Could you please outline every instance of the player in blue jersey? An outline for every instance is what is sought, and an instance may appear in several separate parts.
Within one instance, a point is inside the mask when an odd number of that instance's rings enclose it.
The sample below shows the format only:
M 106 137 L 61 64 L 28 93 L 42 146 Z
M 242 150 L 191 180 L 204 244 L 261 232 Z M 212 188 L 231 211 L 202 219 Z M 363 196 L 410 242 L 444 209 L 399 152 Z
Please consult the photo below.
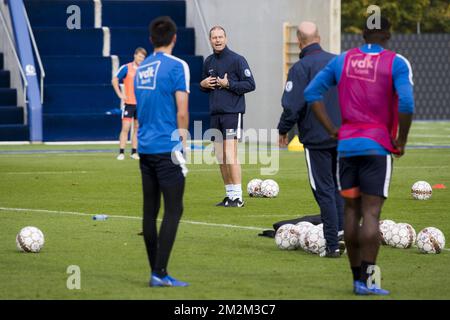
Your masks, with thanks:
M 183 196 L 187 171 L 183 155 L 189 118 L 188 109 L 188 100 L 190 80 L 190 71 L 186 62 L 171 55 L 177 38 L 176 34 L 177 30 L 176 25 L 170 17 L 158 17 L 150 23 L 150 39 L 155 50 L 138 68 L 135 79 L 135 91 L 137 102 L 137 111 L 139 124 L 138 139 L 138 150 L 140 158 L 140 167 L 142 179 L 144 205 L 143 212 L 143 232 L 148 258 L 152 272 L 149 285 L 153 287 L 163 287 L 188 286 L 188 283 L 175 279 L 168 274 L 167 267 L 170 255 L 175 239 L 178 226 L 183 210 Z M 164 200 L 164 216 L 158 234 L 157 225 L 157 218 L 160 207 L 161 192 Z

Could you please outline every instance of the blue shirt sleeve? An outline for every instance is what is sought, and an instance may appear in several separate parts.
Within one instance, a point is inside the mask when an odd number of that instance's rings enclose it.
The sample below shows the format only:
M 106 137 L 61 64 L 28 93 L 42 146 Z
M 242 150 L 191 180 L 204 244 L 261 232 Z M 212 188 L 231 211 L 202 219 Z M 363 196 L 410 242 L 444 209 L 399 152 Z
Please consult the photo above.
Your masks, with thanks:
M 337 85 L 339 79 L 342 72 L 343 64 L 341 63 L 343 55 L 339 55 L 341 56 L 336 57 L 329 62 L 325 68 L 320 71 L 310 83 L 304 92 L 304 98 L 308 104 L 315 102 L 323 100 L 323 94 L 332 86 Z
M 128 70 L 128 66 L 126 65 L 122 65 L 119 69 L 115 76 L 116 77 L 121 81 L 127 76 Z
M 397 54 L 393 64 L 393 78 L 394 86 L 399 98 L 399 113 L 405 113 L 410 114 L 414 113 L 415 105 L 414 101 L 413 86 L 413 75 L 411 66 L 408 60 L 401 55 Z
M 174 87 L 174 92 L 179 91 L 184 91 L 189 93 L 190 91 L 190 72 L 188 64 L 184 61 L 180 61 L 180 63 L 178 63 L 174 69 L 173 75 Z

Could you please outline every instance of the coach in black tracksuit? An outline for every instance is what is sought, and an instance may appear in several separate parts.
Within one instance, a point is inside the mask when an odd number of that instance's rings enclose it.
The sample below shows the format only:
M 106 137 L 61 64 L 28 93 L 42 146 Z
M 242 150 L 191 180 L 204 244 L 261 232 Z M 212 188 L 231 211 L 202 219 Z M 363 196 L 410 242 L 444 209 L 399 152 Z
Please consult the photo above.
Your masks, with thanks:
M 278 127 L 280 138 L 280 146 L 285 146 L 287 142 L 287 134 L 297 122 L 299 131 L 299 137 L 305 148 L 305 155 L 311 188 L 319 206 L 324 229 L 324 233 L 328 249 L 322 254 L 327 257 L 339 257 L 339 249 L 338 234 L 343 228 L 343 201 L 339 193 L 336 178 L 337 148 L 337 141 L 333 140 L 316 119 L 313 112 L 304 99 L 303 93 L 309 83 L 319 71 L 323 68 L 336 56 L 321 49 L 320 40 L 316 24 L 305 22 L 300 25 L 297 33 L 301 52 L 299 61 L 293 65 L 289 72 L 282 99 L 283 110 Z M 332 88 L 323 98 L 329 115 L 334 124 L 339 128 L 341 121 L 337 90 Z
M 201 84 L 200 85 L 203 91 L 209 92 L 209 105 L 211 117 L 211 129 L 217 129 L 220 139 L 215 139 L 215 151 L 218 159 L 223 180 L 225 186 L 226 196 L 217 206 L 232 207 L 243 207 L 244 203 L 242 195 L 241 170 L 237 155 L 237 143 L 242 138 L 243 118 L 245 111 L 245 94 L 255 90 L 255 82 L 249 66 L 245 58 L 232 51 L 226 46 L 227 40 L 225 30 L 219 26 L 215 26 L 210 31 L 210 40 L 214 53 L 205 59 Z

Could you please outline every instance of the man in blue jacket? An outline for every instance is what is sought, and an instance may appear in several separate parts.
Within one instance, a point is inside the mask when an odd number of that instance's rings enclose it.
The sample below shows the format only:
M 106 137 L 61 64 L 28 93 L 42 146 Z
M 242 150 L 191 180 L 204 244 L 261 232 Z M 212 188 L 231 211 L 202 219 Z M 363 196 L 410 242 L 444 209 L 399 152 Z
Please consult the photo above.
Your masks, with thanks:
M 301 50 L 300 59 L 289 71 L 288 77 L 282 99 L 283 112 L 278 126 L 279 134 L 279 143 L 281 147 L 287 146 L 288 140 L 287 133 L 297 122 L 298 126 L 300 139 L 305 148 L 305 155 L 311 188 L 319 206 L 324 229 L 324 234 L 326 241 L 326 250 L 320 254 L 325 257 L 340 257 L 338 237 L 342 235 L 343 225 L 343 201 L 339 193 L 336 176 L 337 150 L 336 152 L 337 143 L 329 135 L 316 119 L 314 114 L 304 98 L 304 91 L 316 74 L 328 64 L 335 56 L 322 50 L 317 26 L 311 22 L 304 22 L 299 25 L 297 33 L 299 44 Z M 324 98 L 325 105 L 334 124 L 339 127 L 341 122 L 338 102 L 337 89 L 329 91 Z
M 215 26 L 210 31 L 210 40 L 214 53 L 205 59 L 201 84 L 202 90 L 209 93 L 209 105 L 211 117 L 210 128 L 220 130 L 220 137 L 214 137 L 214 145 L 226 191 L 226 197 L 216 206 L 235 207 L 243 207 L 244 203 L 242 195 L 241 176 L 241 168 L 238 159 L 237 144 L 242 137 L 243 121 L 243 115 L 245 111 L 245 94 L 255 90 L 255 81 L 246 59 L 227 48 L 227 39 L 225 30 L 220 26 Z

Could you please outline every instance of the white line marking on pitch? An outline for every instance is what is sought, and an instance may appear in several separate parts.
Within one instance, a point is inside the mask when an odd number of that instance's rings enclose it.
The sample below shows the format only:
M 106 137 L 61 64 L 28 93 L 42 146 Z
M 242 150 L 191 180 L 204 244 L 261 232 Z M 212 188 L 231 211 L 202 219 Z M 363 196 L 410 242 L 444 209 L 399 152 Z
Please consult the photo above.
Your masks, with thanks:
M 0 211 L 6 211 L 29 212 L 49 213 L 58 214 L 63 214 L 81 216 L 88 216 L 92 217 L 93 214 L 65 211 L 59 211 L 40 209 L 11 208 L 0 207 Z M 197 225 L 203 225 L 207 226 L 228 228 L 239 229 L 252 230 L 261 231 L 266 229 L 264 228 L 248 226 L 243 226 L 227 224 L 221 224 L 204 222 L 198 221 L 182 220 L 179 222 L 183 223 Z M 109 217 L 114 218 L 136 220 L 142 220 L 142 217 L 131 216 L 113 215 L 109 215 Z M 158 219 L 159 221 L 162 219 Z
M 410 135 L 409 136 L 409 137 L 413 137 L 428 138 L 450 138 L 450 135 L 444 135 L 428 134 L 412 134 Z
M 85 171 L 37 171 L 35 172 L 4 172 L 4 174 L 11 175 L 23 175 L 42 174 L 85 174 L 89 172 Z

